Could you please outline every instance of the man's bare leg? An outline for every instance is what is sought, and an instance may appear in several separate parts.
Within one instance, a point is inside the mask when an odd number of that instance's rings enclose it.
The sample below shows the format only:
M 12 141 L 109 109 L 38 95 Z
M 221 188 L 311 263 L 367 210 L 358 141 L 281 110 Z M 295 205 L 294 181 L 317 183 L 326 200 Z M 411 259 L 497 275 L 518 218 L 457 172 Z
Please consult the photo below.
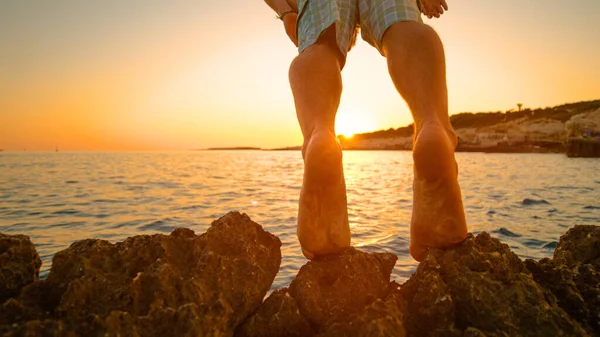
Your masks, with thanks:
M 467 236 L 467 229 L 460 189 L 457 179 L 458 171 L 454 156 L 457 138 L 449 121 L 446 82 L 445 58 L 442 44 L 437 34 L 432 28 L 419 22 L 407 21 L 394 24 L 385 33 L 383 39 L 383 49 L 387 59 L 389 72 L 397 89 L 409 106 L 413 115 L 415 130 L 413 148 L 414 170 L 413 197 L 413 210 L 411 222 L 411 234 L 410 253 L 418 262 L 424 258 L 429 248 L 449 248 L 461 242 Z
M 302 153 L 304 161 L 304 174 L 299 206 L 297 232 L 303 253 L 309 259 L 319 256 L 337 253 L 350 245 L 350 232 L 348 220 L 346 190 L 342 164 L 342 152 L 334 130 L 336 112 L 338 108 L 342 89 L 341 72 L 345 59 L 336 44 L 335 27 L 331 26 L 320 38 L 317 43 L 305 49 L 292 63 L 290 69 L 290 83 L 294 97 L 297 114 L 304 138 Z

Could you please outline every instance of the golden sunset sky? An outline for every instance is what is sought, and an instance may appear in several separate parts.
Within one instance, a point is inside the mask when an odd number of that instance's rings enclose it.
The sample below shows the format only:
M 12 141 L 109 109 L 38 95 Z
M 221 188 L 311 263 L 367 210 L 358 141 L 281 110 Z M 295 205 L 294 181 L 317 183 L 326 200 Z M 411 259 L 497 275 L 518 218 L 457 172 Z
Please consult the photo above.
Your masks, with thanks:
M 52 151 L 57 146 L 62 150 L 176 150 L 228 146 L 254 146 L 267 148 L 300 145 L 301 139 L 287 77 L 288 66 L 297 53 L 270 9 L 261 0 L 177 0 L 113 0 L 91 1 L 67 0 L 0 0 L 0 150 Z M 600 98 L 600 0 L 495 1 L 489 0 L 448 0 L 450 9 L 441 19 L 425 20 L 437 30 L 444 42 L 447 56 L 450 113 L 507 110 L 522 102 L 527 107 L 542 107 Z M 384 58 L 361 39 L 349 55 L 343 74 L 344 92 L 338 116 L 338 133 L 354 133 L 403 126 L 411 123 L 410 113 L 389 79 Z

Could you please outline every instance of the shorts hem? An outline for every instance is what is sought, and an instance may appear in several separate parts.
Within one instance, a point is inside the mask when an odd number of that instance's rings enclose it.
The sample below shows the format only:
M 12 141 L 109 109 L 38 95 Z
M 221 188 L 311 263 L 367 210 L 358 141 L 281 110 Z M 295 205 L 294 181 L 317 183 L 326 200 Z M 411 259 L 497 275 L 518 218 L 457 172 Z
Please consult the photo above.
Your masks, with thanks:
M 319 38 L 325 31 L 327 29 L 333 25 L 338 23 L 339 19 L 333 19 L 335 20 L 330 20 L 324 25 L 320 28 L 318 34 L 311 34 L 311 36 L 303 40 L 301 44 L 299 44 L 298 49 L 299 54 L 309 47 L 317 42 Z M 344 50 L 343 46 L 341 46 L 337 40 L 337 36 L 338 32 L 336 30 L 336 44 L 338 48 L 342 53 L 346 57 L 348 50 Z M 299 25 L 299 21 L 297 24 Z

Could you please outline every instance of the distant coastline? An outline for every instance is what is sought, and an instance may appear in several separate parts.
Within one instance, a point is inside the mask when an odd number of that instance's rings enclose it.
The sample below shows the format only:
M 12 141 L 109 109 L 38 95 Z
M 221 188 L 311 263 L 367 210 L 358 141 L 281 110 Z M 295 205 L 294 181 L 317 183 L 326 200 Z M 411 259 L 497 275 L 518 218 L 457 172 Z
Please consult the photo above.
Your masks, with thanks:
M 194 151 L 230 151 L 249 150 L 262 150 L 261 148 L 255 147 L 213 147 L 215 148 L 199 149 Z
M 450 121 L 456 132 L 458 139 L 457 152 L 510 153 L 566 153 L 568 140 L 589 137 L 594 141 L 600 137 L 600 100 L 566 104 L 553 107 L 532 109 L 519 107 L 518 111 L 512 110 L 501 112 L 462 113 L 450 116 Z M 343 150 L 349 150 L 412 151 L 413 125 L 411 124 L 403 127 L 353 135 L 352 137 L 338 136 L 341 145 Z M 273 151 L 301 150 L 301 146 L 267 149 Z
M 249 147 L 245 147 L 242 146 L 238 147 L 218 147 L 202 149 L 195 149 L 191 151 L 241 151 L 245 150 L 256 151 L 297 151 L 301 150 L 301 146 L 297 146 L 277 148 L 271 148 Z
M 269 151 L 300 151 L 302 148 L 302 146 L 292 146 L 290 147 L 275 148 L 271 149 L 264 149 L 262 150 Z
M 512 110 L 501 112 L 462 113 L 450 116 L 450 121 L 458 137 L 457 152 L 512 153 L 566 153 L 568 140 L 586 137 L 593 139 L 600 136 L 600 100 L 566 104 L 553 107 L 532 109 L 519 107 L 518 111 Z M 412 150 L 413 124 L 396 129 L 381 130 L 369 133 L 357 134 L 351 137 L 338 136 L 343 150 Z

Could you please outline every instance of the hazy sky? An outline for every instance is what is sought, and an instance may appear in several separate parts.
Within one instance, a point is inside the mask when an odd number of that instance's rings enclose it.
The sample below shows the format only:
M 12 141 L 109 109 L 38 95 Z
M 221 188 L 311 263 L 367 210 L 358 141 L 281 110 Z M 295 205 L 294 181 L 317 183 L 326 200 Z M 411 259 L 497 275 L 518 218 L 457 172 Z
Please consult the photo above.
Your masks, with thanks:
M 56 145 L 65 150 L 173 150 L 236 145 L 270 147 L 300 145 L 301 139 L 287 78 L 288 66 L 297 51 L 284 33 L 282 25 L 263 1 L 243 0 L 218 1 L 212 0 L 104 0 L 100 1 L 60 0 L 0 0 L 0 148 L 7 150 L 53 150 Z M 600 98 L 600 0 L 502 0 L 447 0 L 451 10 L 440 19 L 427 20 L 441 35 L 447 54 L 450 113 L 507 110 L 521 102 L 529 107 L 550 106 L 570 102 Z M 403 126 L 411 122 L 409 111 L 396 92 L 386 71 L 385 59 L 374 49 L 361 40 L 349 55 L 343 74 L 344 92 L 338 116 L 338 131 L 348 133 Z

